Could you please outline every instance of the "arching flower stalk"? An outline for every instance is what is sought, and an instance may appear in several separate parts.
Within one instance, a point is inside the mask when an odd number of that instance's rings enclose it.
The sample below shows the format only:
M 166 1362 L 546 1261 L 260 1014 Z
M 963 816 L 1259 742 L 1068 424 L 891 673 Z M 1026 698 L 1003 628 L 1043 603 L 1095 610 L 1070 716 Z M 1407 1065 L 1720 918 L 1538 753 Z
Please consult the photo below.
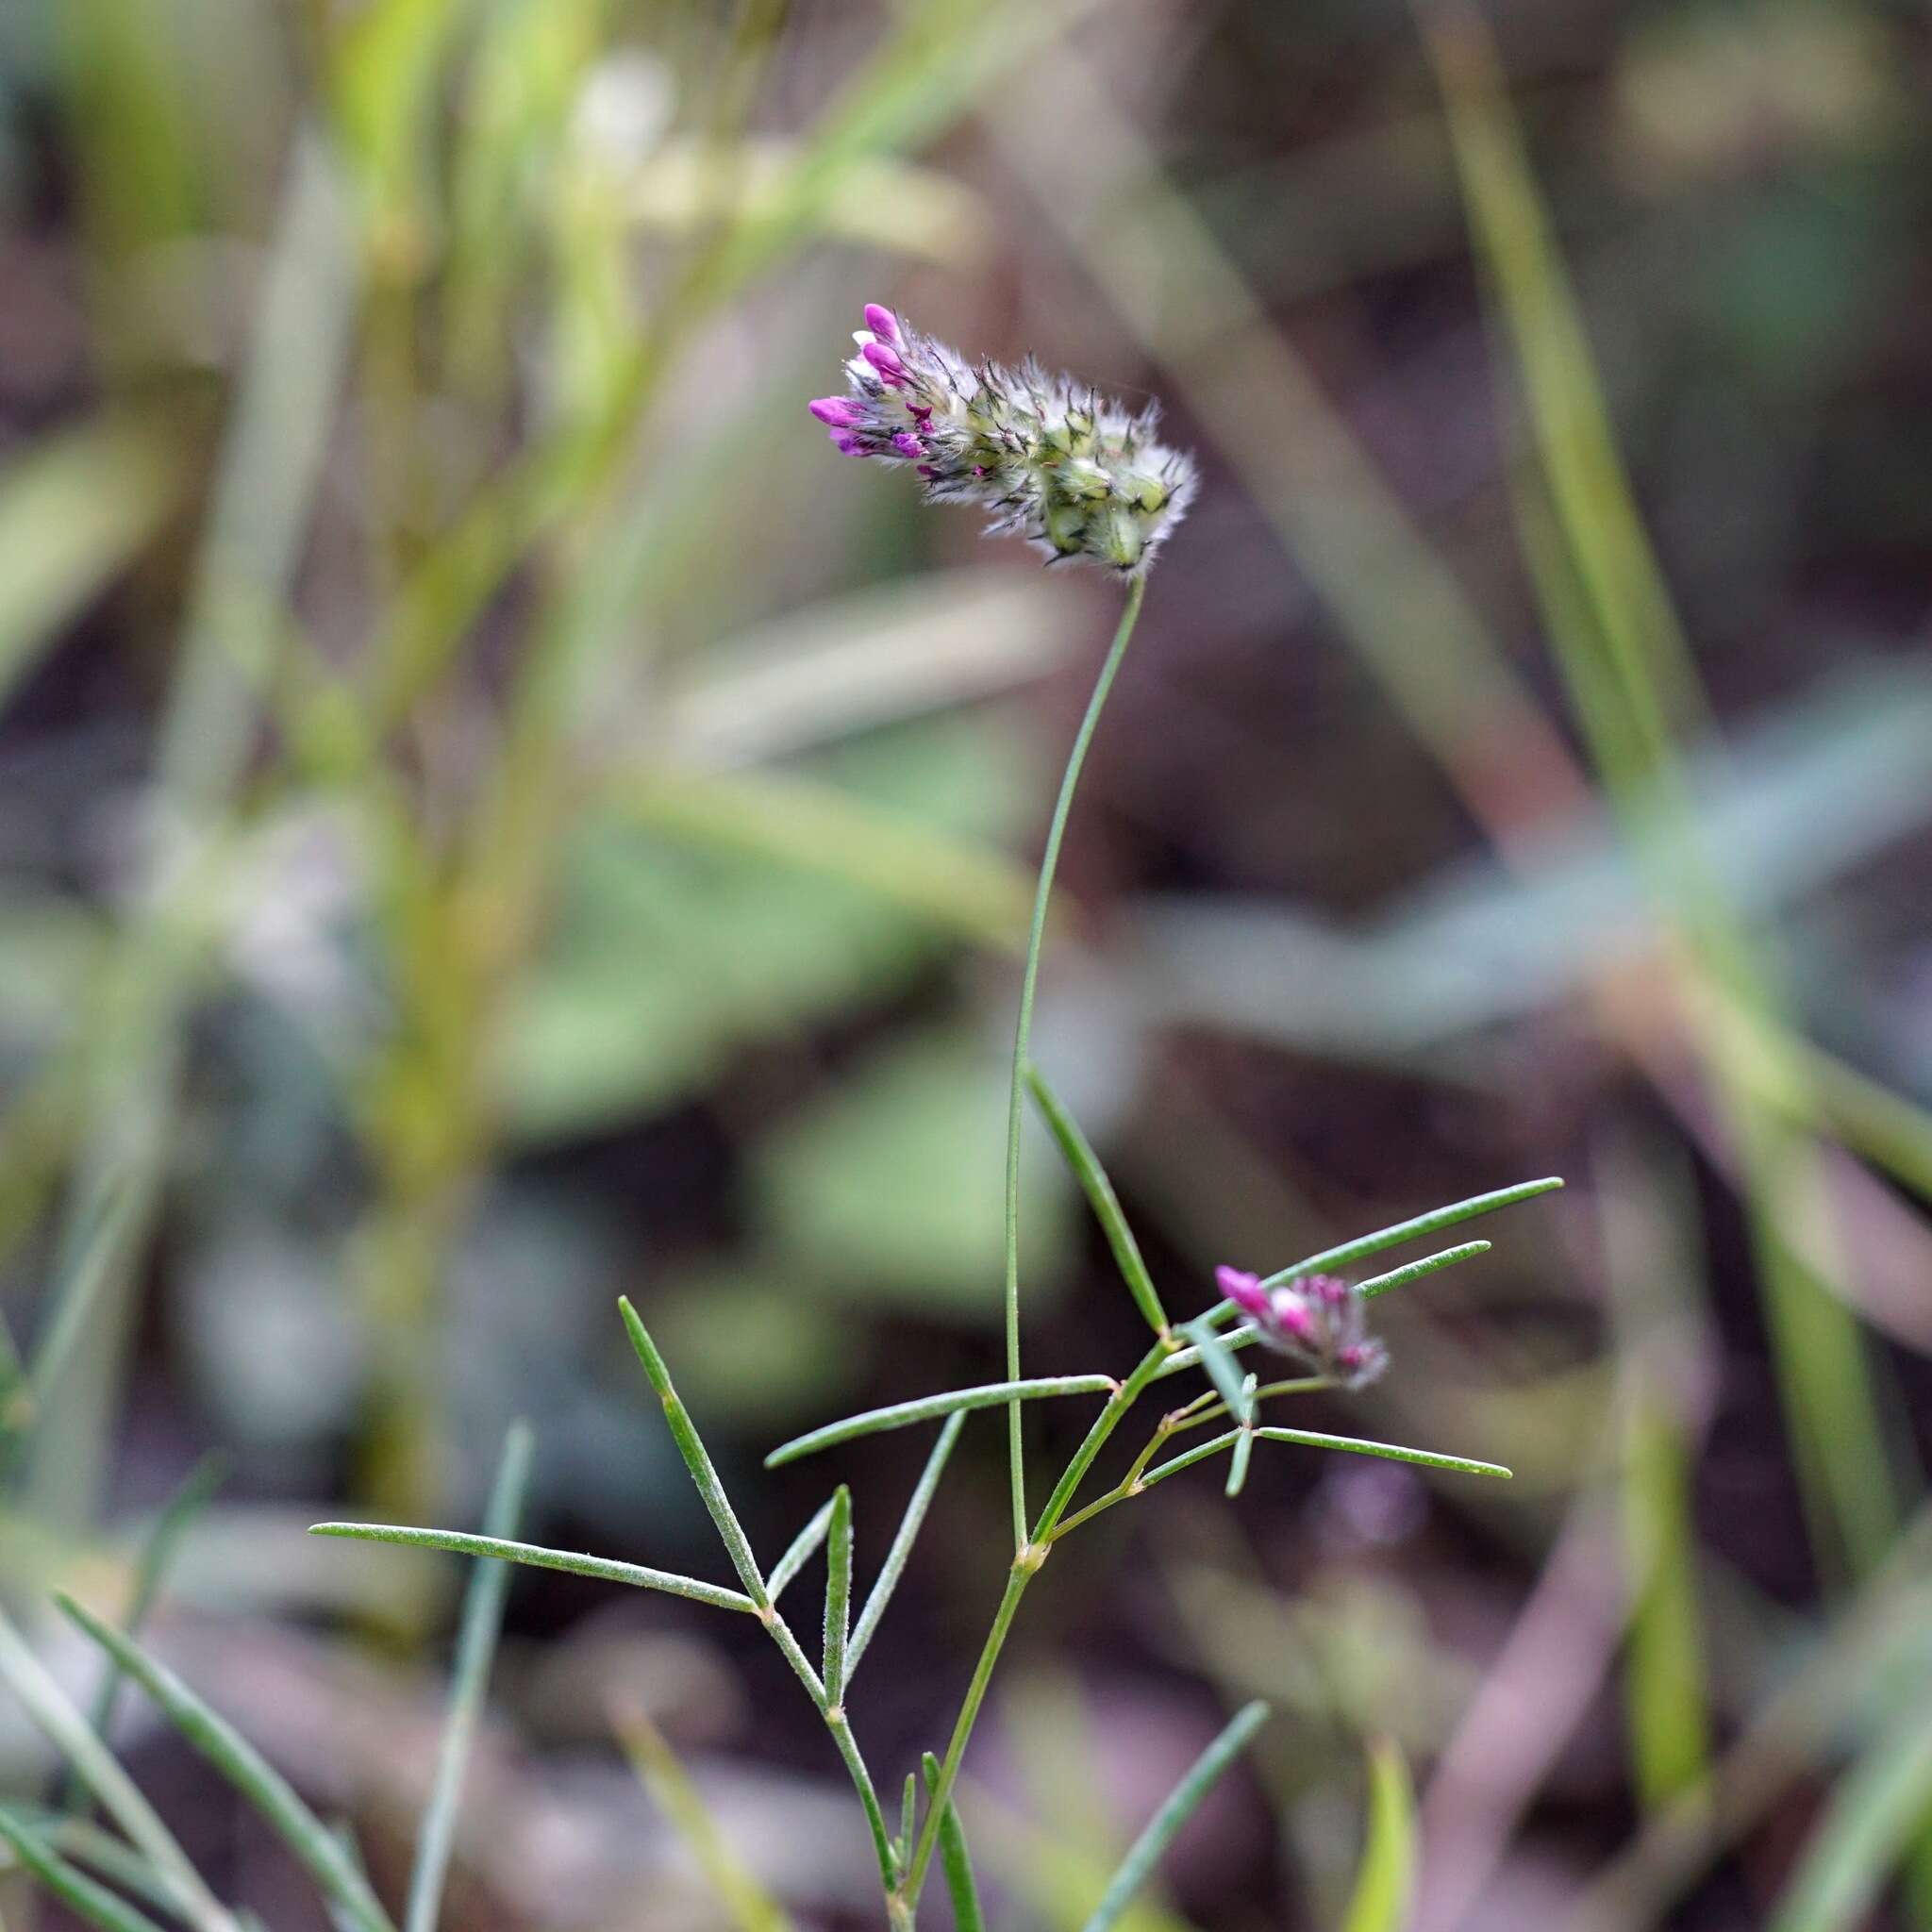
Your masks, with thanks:
M 1167 535 L 1183 516 L 1197 484 L 1192 458 L 1157 441 L 1158 404 L 1133 413 L 1073 378 L 1050 374 L 1030 358 L 1016 371 L 987 360 L 970 364 L 958 352 L 923 334 L 880 304 L 867 304 L 857 354 L 846 364 L 849 394 L 814 399 L 808 406 L 842 454 L 915 466 L 929 502 L 978 504 L 990 513 L 988 534 L 1020 533 L 1052 563 L 1084 558 L 1125 579 L 1143 575 Z

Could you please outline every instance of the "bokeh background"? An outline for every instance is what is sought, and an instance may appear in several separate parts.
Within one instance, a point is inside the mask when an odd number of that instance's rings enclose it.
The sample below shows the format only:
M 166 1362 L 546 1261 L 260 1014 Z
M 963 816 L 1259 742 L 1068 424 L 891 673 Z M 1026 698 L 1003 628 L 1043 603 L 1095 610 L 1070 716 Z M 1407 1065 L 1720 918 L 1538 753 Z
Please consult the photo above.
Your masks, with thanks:
M 1424 1850 L 1415 1932 L 1932 1924 L 1932 1550 L 1922 1512 L 1932 1301 L 1932 222 L 1924 9 L 1878 0 L 1501 3 L 1481 16 L 1367 0 L 66 0 L 0 18 L 0 1224 L 5 1321 L 0 1591 L 65 1676 L 86 1670 L 43 1608 L 56 1585 L 120 1612 L 142 1524 L 211 1449 L 229 1474 L 177 1551 L 153 1641 L 361 1841 L 381 1884 L 402 1872 L 434 1759 L 458 1568 L 302 1535 L 319 1516 L 475 1524 L 509 1419 L 537 1430 L 531 1536 L 707 1575 L 722 1565 L 612 1310 L 628 1292 L 659 1337 L 761 1551 L 780 1549 L 834 1479 L 820 1461 L 762 1474 L 772 1444 L 835 1414 L 997 1375 L 1005 1064 L 1031 875 L 1054 781 L 1119 601 L 831 451 L 802 406 L 830 389 L 860 302 L 884 299 L 972 354 L 1037 354 L 1125 397 L 1159 394 L 1206 486 L 1158 569 L 1072 824 L 1036 1049 L 1109 1165 L 1172 1307 L 1204 1305 L 1218 1260 L 1261 1269 L 1445 1200 L 1549 1172 L 1571 1185 L 1483 1228 L 1495 1253 L 1383 1304 L 1394 1372 L 1311 1423 L 1511 1463 L 1511 1488 L 1281 1450 L 1235 1503 L 1185 1479 L 1094 1524 L 1033 1591 L 961 1801 L 998 1924 L 1078 1928 L 1125 1840 L 1240 1698 L 1269 1696 L 1277 1717 L 1181 1842 L 1136 1928 L 1340 1927 L 1362 1837 L 1364 1740 L 1394 1737 L 1415 1767 Z M 865 1831 L 811 1711 L 753 1624 L 569 1578 L 520 1574 L 458 1856 L 451 1924 L 683 1932 L 731 1923 L 610 1740 L 612 1699 L 650 1709 L 746 1857 L 807 1926 L 875 1923 Z M 883 1785 L 941 1740 L 1006 1560 L 1002 1428 L 970 1426 L 854 1707 Z M 1027 1366 L 1119 1373 L 1141 1345 L 1104 1243 L 1041 1134 L 1026 1163 Z M 116 1740 L 207 1870 L 277 1928 L 325 1923 L 263 1829 L 131 1699 Z M 884 1435 L 846 1449 L 865 1574 L 910 1491 L 926 1441 Z M 4 1701 L 6 1785 L 41 1790 L 47 1764 Z M 1029 1412 L 1041 1457 L 1078 1441 L 1074 1404 Z

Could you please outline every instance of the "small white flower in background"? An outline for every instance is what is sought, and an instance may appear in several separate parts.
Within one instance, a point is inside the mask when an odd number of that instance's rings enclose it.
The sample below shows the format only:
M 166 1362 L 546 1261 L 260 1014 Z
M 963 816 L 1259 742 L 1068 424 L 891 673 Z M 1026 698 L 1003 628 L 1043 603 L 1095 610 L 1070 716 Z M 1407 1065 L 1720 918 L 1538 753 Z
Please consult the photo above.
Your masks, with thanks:
M 992 512 L 988 534 L 1020 533 L 1052 563 L 1082 558 L 1125 578 L 1142 575 L 1192 497 L 1197 477 L 1191 457 L 1157 441 L 1158 404 L 1133 414 L 1071 377 L 1050 375 L 1030 358 L 1016 371 L 986 360 L 974 364 L 877 304 L 867 304 L 857 353 L 846 365 L 849 395 L 816 399 L 808 407 L 843 454 L 916 466 L 930 502 L 974 503 Z

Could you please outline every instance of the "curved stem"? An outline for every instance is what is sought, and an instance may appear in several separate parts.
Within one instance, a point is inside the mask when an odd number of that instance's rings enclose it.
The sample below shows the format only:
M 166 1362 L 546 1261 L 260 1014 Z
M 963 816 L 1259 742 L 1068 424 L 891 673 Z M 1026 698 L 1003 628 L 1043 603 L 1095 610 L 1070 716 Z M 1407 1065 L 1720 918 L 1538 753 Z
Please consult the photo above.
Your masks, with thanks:
M 1020 1161 L 1024 1093 L 1033 1012 L 1046 918 L 1061 844 L 1080 773 L 1102 711 L 1134 631 L 1143 597 L 1144 577 L 1132 582 L 1111 646 L 1094 687 L 1064 770 L 1041 863 L 1022 985 L 1012 1060 L 1008 1124 L 1005 1214 L 1005 1306 L 1008 1380 L 1021 1378 L 1019 1322 L 1019 1218 Z M 1025 1501 L 1021 1403 L 1008 1404 L 1008 1446 L 1015 1552 L 1026 1546 Z

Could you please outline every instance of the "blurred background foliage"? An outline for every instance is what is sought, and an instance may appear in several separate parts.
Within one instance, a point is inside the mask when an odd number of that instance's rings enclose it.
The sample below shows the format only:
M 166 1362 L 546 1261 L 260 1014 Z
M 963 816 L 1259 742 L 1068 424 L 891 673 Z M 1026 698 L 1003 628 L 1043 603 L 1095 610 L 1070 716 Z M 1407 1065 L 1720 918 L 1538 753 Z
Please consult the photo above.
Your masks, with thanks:
M 1419 1778 L 1418 1929 L 1932 1924 L 1932 1590 L 1922 1463 L 1932 1330 L 1932 685 L 1924 637 L 1932 532 L 1928 25 L 1922 8 L 1862 0 L 1435 7 L 1246 0 L 65 0 L 0 15 L 0 1586 L 63 1674 L 84 1666 L 40 1608 L 56 1585 L 123 1614 L 142 1524 L 212 1446 L 234 1470 L 176 1549 L 155 1641 L 394 1874 L 428 1780 L 452 1577 L 441 1565 L 301 1537 L 319 1514 L 475 1522 L 509 1417 L 537 1428 L 531 1534 L 686 1568 L 708 1536 L 610 1312 L 628 1291 L 665 1344 L 761 1547 L 779 1548 L 819 1500 L 815 1475 L 752 1476 L 778 1437 L 835 1413 L 996 1374 L 1004 1047 L 1045 797 L 1113 610 L 1106 586 L 1050 575 L 828 450 L 804 415 L 866 297 L 965 345 L 1163 397 L 1208 487 L 1161 567 L 1074 818 L 1036 1049 L 1114 1171 L 1170 1301 L 1439 1201 L 1547 1170 L 1572 1178 L 1486 1260 L 1388 1308 L 1396 1370 L 1352 1415 L 1517 1467 L 1501 1500 L 1390 1468 L 1274 1458 L 1233 1509 L 1173 1484 L 1029 1605 L 1008 1720 L 976 1745 L 962 1807 L 1008 1924 L 1076 1927 L 1138 1823 L 1241 1697 L 1275 1702 L 1252 1782 L 1216 1796 L 1135 1926 L 1341 1926 L 1362 1843 L 1364 1737 L 1398 1739 Z M 733 1923 L 612 1743 L 610 1698 L 655 1717 L 743 1858 L 805 1923 L 864 1924 L 868 1853 L 802 1702 L 792 1729 L 755 1635 L 525 1575 L 456 1874 L 457 1924 L 672 1928 Z M 971 1431 L 875 1666 L 868 1750 L 909 1764 L 947 1717 L 991 1604 L 1002 1508 L 991 1424 Z M 1133 1349 L 1134 1317 L 1044 1140 L 1028 1153 L 1029 1365 L 1109 1370 Z M 280 1859 L 130 1705 L 119 1737 L 193 1848 L 270 1924 L 311 1924 Z M 851 1451 L 863 1558 L 913 1480 L 890 1437 Z M 11 1706 L 0 1710 L 5 1778 L 32 1792 L 47 1769 Z

